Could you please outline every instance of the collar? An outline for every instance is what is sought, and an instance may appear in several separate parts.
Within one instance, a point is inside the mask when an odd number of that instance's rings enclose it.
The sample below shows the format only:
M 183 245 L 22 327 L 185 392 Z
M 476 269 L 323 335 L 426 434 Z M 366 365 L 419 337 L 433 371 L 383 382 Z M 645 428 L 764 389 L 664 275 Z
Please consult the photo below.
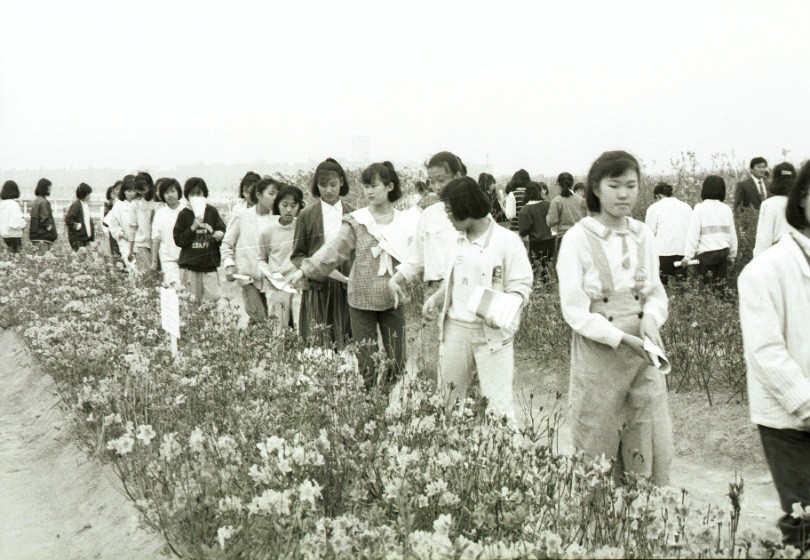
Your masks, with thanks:
M 752 174 L 749 173 L 750 176 L 754 183 L 758 185 L 759 185 L 761 180 L 762 181 L 764 182 L 764 179 L 760 178 L 757 177 Z
M 338 212 L 342 214 L 343 212 L 342 200 L 339 199 L 337 203 L 333 205 L 326 203 L 322 200 L 320 201 L 322 210 L 329 211 Z
M 488 219 L 489 226 L 485 232 L 473 241 L 469 239 L 466 233 L 460 236 L 460 239 L 466 240 L 470 244 L 485 248 L 488 244 L 492 236 L 494 228 L 496 224 L 493 218 L 489 214 Z
M 611 233 L 614 233 L 612 229 L 607 227 L 591 216 L 587 216 L 578 222 L 589 232 L 604 240 L 607 240 Z M 627 221 L 629 234 L 630 232 L 635 238 L 641 230 L 641 223 L 633 219 L 628 217 Z

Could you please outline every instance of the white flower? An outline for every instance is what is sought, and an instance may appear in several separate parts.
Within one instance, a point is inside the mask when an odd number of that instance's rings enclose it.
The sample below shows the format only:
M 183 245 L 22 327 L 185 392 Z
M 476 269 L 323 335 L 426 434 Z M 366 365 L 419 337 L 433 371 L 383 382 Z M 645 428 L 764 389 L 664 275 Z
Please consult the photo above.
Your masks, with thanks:
M 309 502 L 314 509 L 316 500 L 321 494 L 321 488 L 317 482 L 313 482 L 308 479 L 299 484 L 299 500 L 302 502 Z
M 159 453 L 161 458 L 170 463 L 175 457 L 179 455 L 182 450 L 181 445 L 177 442 L 175 431 L 162 436 L 162 442 Z
M 192 431 L 189 437 L 189 446 L 192 451 L 198 453 L 202 453 L 204 450 L 205 436 L 203 430 L 196 426 Z
M 225 541 L 233 536 L 235 531 L 233 526 L 230 525 L 226 527 L 220 527 L 217 532 L 217 540 L 221 548 L 224 549 Z
M 219 511 L 223 513 L 227 512 L 231 512 L 240 513 L 243 509 L 243 502 L 239 497 L 235 496 L 228 496 L 219 500 Z
M 175 406 L 180 406 L 186 402 L 186 396 L 182 394 L 176 396 L 175 401 Z
M 107 449 L 116 451 L 120 455 L 122 456 L 131 452 L 134 446 L 135 441 L 130 434 L 127 433 L 116 439 L 110 440 L 107 444 Z
M 156 436 L 156 432 L 154 430 L 151 425 L 143 425 L 143 424 L 138 427 L 137 431 L 136 438 L 142 441 L 143 444 L 148 446 L 151 442 Z

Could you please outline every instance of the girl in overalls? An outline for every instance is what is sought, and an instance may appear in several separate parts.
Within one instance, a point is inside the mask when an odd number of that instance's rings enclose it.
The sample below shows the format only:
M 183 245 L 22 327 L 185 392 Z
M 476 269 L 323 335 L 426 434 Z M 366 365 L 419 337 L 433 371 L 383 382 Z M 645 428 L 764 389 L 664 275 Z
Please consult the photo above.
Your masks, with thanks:
M 592 216 L 584 218 L 567 232 L 562 243 L 557 264 L 562 314 L 573 330 L 569 397 L 569 417 L 574 448 L 592 460 L 602 456 L 616 459 L 615 472 L 619 476 L 627 472 L 650 478 L 658 485 L 668 484 L 672 451 L 672 432 L 664 376 L 652 363 L 643 346 L 645 337 L 663 349 L 659 329 L 667 318 L 668 302 L 659 274 L 653 234 L 644 224 L 629 217 L 638 196 L 640 173 L 637 160 L 625 151 L 603 153 L 590 168 L 586 188 L 586 201 Z

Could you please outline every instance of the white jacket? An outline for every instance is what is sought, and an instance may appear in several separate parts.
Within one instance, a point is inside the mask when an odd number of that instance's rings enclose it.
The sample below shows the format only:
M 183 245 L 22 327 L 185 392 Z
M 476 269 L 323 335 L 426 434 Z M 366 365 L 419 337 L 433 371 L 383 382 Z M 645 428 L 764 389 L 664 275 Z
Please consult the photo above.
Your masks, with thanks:
M 792 228 L 779 242 L 752 260 L 741 273 L 738 280 L 740 317 L 747 370 L 750 416 L 753 423 L 777 429 L 802 429 L 802 419 L 810 419 L 810 332 L 807 327 L 810 313 L 810 240 Z
M 17 200 L 8 199 L 10 200 L 0 200 L 0 237 L 5 238 L 15 238 L 22 237 L 23 231 L 26 225 L 26 221 L 21 208 Z
M 696 205 L 693 210 L 689 222 L 686 242 L 683 254 L 685 259 L 691 259 L 695 256 L 707 252 L 729 248 L 729 258 L 735 258 L 737 253 L 738 241 L 731 207 L 720 201 L 711 199 L 707 199 Z
M 757 226 L 756 239 L 753 255 L 756 256 L 772 246 L 790 229 L 786 217 L 787 196 L 777 195 L 763 201 L 760 208 Z

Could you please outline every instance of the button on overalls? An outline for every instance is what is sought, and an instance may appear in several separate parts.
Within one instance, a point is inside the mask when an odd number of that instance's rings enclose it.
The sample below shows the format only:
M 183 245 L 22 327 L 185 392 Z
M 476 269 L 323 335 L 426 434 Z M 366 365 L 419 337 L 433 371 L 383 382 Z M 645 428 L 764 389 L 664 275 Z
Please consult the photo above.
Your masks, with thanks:
M 620 476 L 624 470 L 651 478 L 655 484 L 668 485 L 670 465 L 673 453 L 672 432 L 664 375 L 625 345 L 616 348 L 588 339 L 575 332 L 572 339 L 569 398 L 573 445 L 575 449 L 584 451 L 586 457 L 595 458 L 603 455 L 617 458 L 615 475 Z M 645 296 L 641 292 L 647 278 L 643 265 L 646 261 L 644 237 L 635 236 L 638 247 L 638 261 L 635 286 L 631 291 L 615 292 L 606 253 L 596 234 L 586 228 L 586 234 L 602 288 L 601 297 L 591 300 L 590 311 L 604 316 L 618 328 L 628 334 L 639 336 Z

